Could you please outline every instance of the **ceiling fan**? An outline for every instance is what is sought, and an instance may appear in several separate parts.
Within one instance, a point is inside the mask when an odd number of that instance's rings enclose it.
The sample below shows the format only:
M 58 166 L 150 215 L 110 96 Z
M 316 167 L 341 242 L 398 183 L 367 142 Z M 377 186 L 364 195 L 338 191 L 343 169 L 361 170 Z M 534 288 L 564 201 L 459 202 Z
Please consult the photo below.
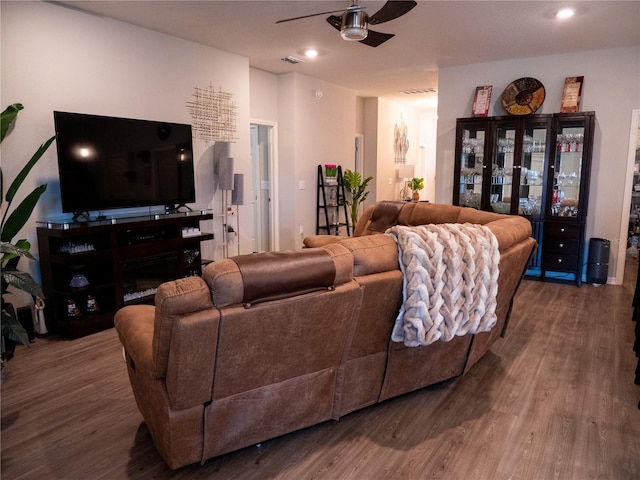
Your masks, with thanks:
M 373 31 L 368 29 L 368 25 L 375 25 L 390 21 L 406 14 L 417 5 L 417 1 L 387 1 L 381 9 L 371 16 L 367 15 L 364 7 L 358 5 L 357 0 L 353 0 L 352 5 L 343 10 L 337 10 L 312 14 L 279 20 L 275 23 L 280 23 L 317 16 L 331 14 L 326 20 L 330 25 L 339 30 L 342 38 L 349 41 L 356 41 L 375 48 L 396 35 Z M 336 13 L 341 13 L 341 16 L 332 15 Z

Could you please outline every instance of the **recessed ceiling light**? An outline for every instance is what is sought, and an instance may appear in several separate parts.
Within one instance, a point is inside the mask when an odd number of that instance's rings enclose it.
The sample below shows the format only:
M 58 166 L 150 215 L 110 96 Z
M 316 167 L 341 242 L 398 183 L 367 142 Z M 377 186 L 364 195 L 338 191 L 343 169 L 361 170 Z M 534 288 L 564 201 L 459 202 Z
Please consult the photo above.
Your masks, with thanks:
M 564 19 L 572 17 L 575 13 L 575 10 L 574 10 L 570 8 L 560 9 L 556 14 L 556 17 L 560 19 Z
M 313 49 L 308 49 L 304 51 L 304 55 L 308 58 L 313 58 L 317 57 L 319 53 L 317 50 Z

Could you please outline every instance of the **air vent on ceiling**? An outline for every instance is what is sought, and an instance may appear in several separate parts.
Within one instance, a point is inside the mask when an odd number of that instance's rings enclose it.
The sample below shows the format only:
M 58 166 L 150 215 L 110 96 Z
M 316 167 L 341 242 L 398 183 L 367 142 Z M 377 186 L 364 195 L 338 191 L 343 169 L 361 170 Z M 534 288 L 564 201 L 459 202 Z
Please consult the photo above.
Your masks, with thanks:
M 290 55 L 281 59 L 282 61 L 293 64 L 304 63 L 304 61 L 296 57 Z
M 399 92 L 405 95 L 415 95 L 420 94 L 437 93 L 437 90 L 434 88 L 423 88 L 419 89 L 414 89 L 406 90 Z

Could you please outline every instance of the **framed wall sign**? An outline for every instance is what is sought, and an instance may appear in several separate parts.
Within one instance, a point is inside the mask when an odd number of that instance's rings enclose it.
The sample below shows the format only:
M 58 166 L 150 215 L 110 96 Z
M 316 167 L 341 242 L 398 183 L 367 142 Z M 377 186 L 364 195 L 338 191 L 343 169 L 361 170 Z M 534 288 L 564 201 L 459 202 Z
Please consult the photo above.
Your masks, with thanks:
M 567 77 L 565 80 L 561 105 L 560 112 L 565 113 L 574 113 L 579 111 L 580 106 L 582 86 L 584 81 L 584 76 L 577 76 L 575 77 Z
M 484 117 L 488 116 L 489 109 L 492 90 L 492 86 L 478 86 L 475 93 L 473 105 L 472 109 L 474 117 Z

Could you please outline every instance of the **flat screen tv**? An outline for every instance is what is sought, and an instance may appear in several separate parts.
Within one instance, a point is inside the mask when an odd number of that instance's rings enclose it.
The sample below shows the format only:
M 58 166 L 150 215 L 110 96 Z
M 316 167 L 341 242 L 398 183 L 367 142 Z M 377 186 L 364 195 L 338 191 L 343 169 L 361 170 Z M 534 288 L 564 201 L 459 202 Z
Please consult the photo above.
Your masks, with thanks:
M 62 205 L 63 212 L 73 212 L 75 217 L 88 215 L 90 211 L 164 205 L 166 209 L 176 209 L 186 204 L 195 202 L 195 189 L 191 125 L 54 111 L 54 115 Z

